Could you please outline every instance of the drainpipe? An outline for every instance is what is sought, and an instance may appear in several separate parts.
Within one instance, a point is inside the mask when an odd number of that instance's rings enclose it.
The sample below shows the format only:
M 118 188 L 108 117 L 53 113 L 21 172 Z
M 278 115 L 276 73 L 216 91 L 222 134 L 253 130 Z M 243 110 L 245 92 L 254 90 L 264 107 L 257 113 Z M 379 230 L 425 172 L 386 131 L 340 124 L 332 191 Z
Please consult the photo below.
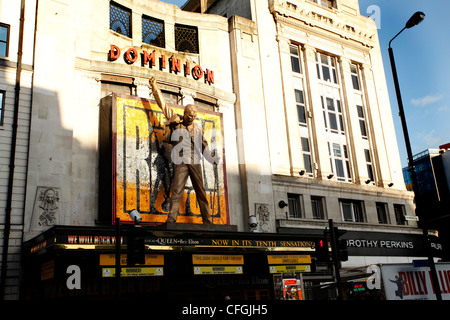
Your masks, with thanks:
M 18 50 L 17 59 L 16 76 L 15 91 L 14 110 L 11 141 L 10 160 L 9 168 L 10 168 L 8 184 L 6 208 L 5 209 L 4 236 L 3 242 L 2 263 L 0 278 L 0 299 L 4 300 L 6 284 L 7 268 L 9 243 L 11 224 L 12 201 L 14 176 L 16 147 L 18 123 L 19 102 L 21 77 L 22 66 L 24 22 L 25 4 L 25 0 L 21 0 L 20 22 Z

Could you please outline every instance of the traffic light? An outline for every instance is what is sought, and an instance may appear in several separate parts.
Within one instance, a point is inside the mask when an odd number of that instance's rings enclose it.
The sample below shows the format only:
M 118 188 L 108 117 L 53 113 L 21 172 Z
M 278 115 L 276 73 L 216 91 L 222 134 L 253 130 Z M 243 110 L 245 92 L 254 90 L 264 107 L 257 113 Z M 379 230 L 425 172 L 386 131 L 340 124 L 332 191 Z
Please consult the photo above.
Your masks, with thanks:
M 322 262 L 329 262 L 329 258 L 328 243 L 326 240 L 326 238 L 321 238 L 315 241 L 315 248 L 317 261 Z
M 128 231 L 127 244 L 127 266 L 134 266 L 137 264 L 145 264 L 145 245 L 144 238 L 141 234 L 140 230 L 135 230 L 138 228 L 134 226 L 130 226 Z
M 339 261 L 348 261 L 348 257 L 347 242 L 345 239 L 340 239 L 340 237 L 346 233 L 346 230 L 339 229 L 336 227 L 334 227 L 334 233 L 337 252 L 337 256 Z
M 337 247 L 338 253 L 338 257 L 340 261 L 348 261 L 348 257 L 347 242 L 345 239 L 338 239 Z

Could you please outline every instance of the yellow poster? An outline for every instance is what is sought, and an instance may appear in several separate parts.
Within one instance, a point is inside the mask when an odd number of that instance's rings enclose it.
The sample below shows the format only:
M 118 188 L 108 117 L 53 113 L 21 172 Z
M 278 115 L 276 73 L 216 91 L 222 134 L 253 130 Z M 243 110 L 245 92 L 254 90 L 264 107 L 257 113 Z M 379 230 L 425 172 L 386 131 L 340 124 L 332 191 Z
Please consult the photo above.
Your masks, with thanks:
M 119 96 L 113 95 L 115 102 L 113 112 L 113 167 L 115 179 L 114 194 L 113 218 L 119 217 L 123 221 L 131 221 L 128 213 L 135 209 L 142 215 L 142 223 L 156 224 L 165 222 L 169 211 L 174 166 L 171 160 L 172 145 L 163 140 L 164 124 L 167 120 L 157 105 L 155 101 L 129 96 Z M 214 224 L 229 224 L 229 219 L 227 205 L 227 195 L 224 166 L 223 161 L 215 166 L 202 157 L 201 161 L 205 189 L 208 197 L 211 219 Z M 202 126 L 205 138 L 211 147 L 215 149 L 221 159 L 224 159 L 222 117 L 220 113 L 199 110 L 196 121 Z M 202 223 L 200 211 L 190 179 L 188 179 L 182 199 L 177 222 L 182 223 Z M 184 112 L 184 106 L 172 105 L 173 110 L 181 116 Z
M 268 262 L 270 265 L 274 264 L 310 264 L 311 262 L 311 256 L 309 255 L 268 255 L 267 258 L 268 258 Z
M 164 255 L 160 254 L 145 254 L 145 261 L 144 265 L 164 265 Z M 100 263 L 98 263 L 102 266 L 114 266 L 115 264 L 115 254 L 100 254 Z M 125 254 L 121 254 L 120 257 L 120 264 L 123 265 L 127 265 L 127 255 Z
M 194 275 L 209 275 L 228 274 L 243 274 L 243 267 L 241 266 L 195 266 L 193 267 L 194 271 Z
M 163 276 L 164 274 L 164 268 L 162 267 L 134 267 L 132 268 L 121 268 L 120 277 L 137 277 L 158 276 Z M 111 267 L 110 268 L 106 267 L 107 268 L 102 268 L 102 277 L 115 277 L 115 268 Z
M 195 254 L 192 256 L 192 260 L 194 265 L 198 264 L 205 265 L 237 265 L 242 264 L 244 263 L 244 259 L 243 255 L 219 255 L 199 254 Z
M 272 266 L 269 266 L 270 273 L 288 273 L 307 272 L 311 272 L 311 266 L 309 265 L 276 265 Z

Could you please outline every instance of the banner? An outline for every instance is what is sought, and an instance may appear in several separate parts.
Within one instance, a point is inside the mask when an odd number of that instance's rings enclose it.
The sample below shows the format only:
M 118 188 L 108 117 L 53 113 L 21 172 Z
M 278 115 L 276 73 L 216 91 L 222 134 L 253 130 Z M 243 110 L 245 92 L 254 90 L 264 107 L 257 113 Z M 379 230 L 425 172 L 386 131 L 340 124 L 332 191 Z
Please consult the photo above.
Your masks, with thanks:
M 222 274 L 220 275 L 227 274 L 243 274 L 243 267 L 241 266 L 194 266 L 193 268 L 194 272 L 194 275 L 215 275 Z
M 163 276 L 164 274 L 164 268 L 162 267 L 135 267 L 131 268 L 121 268 L 120 277 L 144 277 Z M 114 278 L 115 276 L 115 268 L 110 267 L 112 268 L 102 268 L 102 277 L 110 278 Z
M 430 268 L 428 267 L 416 267 L 409 265 L 400 264 L 398 265 L 382 265 L 381 270 L 382 278 L 384 285 L 387 300 L 436 300 L 435 291 L 432 282 Z M 445 300 L 450 300 L 450 264 L 446 264 L 436 264 L 436 268 L 441 291 L 442 299 Z
M 158 224 L 166 221 L 169 209 L 174 169 L 174 165 L 171 160 L 172 145 L 165 142 L 163 138 L 164 124 L 167 120 L 160 109 L 154 101 L 130 96 L 123 96 L 113 95 L 112 109 L 113 159 L 113 175 L 115 179 L 113 183 L 113 219 L 118 217 L 123 221 L 132 221 L 128 215 L 134 208 L 142 215 L 142 223 Z M 224 163 L 213 165 L 202 157 L 203 180 L 208 199 L 211 217 L 213 224 L 229 224 L 227 204 L 226 176 Z M 223 160 L 223 136 L 222 117 L 220 113 L 198 110 L 196 121 L 202 126 L 205 138 Z M 189 178 L 182 198 L 177 223 L 202 223 L 199 207 L 196 200 L 195 192 Z M 184 106 L 171 105 L 172 109 L 182 117 L 184 113 Z
M 242 255 L 224 255 L 204 254 L 193 254 L 192 256 L 192 260 L 194 265 L 236 265 L 243 264 L 244 262 L 244 256 Z

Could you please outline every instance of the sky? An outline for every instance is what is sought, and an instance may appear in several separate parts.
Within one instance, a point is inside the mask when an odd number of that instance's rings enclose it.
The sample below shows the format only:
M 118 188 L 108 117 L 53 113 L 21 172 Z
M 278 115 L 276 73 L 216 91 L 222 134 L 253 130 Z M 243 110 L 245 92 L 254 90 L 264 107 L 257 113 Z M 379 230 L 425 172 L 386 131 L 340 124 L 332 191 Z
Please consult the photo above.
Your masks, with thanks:
M 409 18 L 417 11 L 423 11 L 426 16 L 422 23 L 410 29 L 405 29 L 391 44 L 393 50 L 411 146 L 413 154 L 419 153 L 429 148 L 433 149 L 450 142 L 450 42 L 449 38 L 450 26 L 450 0 L 359 0 L 360 14 L 366 16 L 371 16 L 376 22 L 392 112 L 400 154 L 402 166 L 407 167 L 407 156 L 404 137 L 400 120 L 388 52 L 388 43 L 405 25 Z M 164 0 L 181 7 L 187 0 Z

